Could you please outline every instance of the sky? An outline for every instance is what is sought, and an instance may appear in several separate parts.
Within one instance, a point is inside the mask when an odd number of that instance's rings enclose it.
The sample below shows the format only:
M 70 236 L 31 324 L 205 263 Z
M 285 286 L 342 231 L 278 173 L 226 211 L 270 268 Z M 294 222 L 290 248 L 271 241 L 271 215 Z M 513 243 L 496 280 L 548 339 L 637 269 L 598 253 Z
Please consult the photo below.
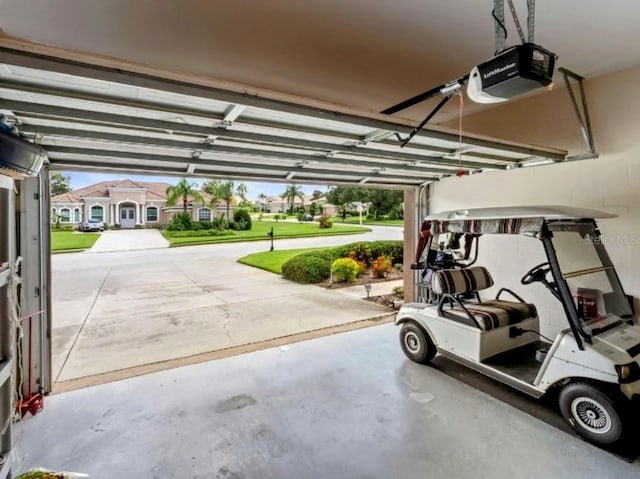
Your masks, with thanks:
M 104 181 L 129 179 L 133 181 L 165 182 L 175 185 L 180 178 L 176 177 L 150 176 L 119 174 L 96 173 L 76 172 L 61 172 L 66 176 L 71 177 L 71 188 L 74 190 Z M 253 182 L 245 181 L 248 191 L 247 197 L 254 202 L 261 193 L 268 196 L 277 197 L 283 193 L 287 185 L 292 183 L 275 183 Z M 299 184 L 305 194 L 311 194 L 315 189 L 324 192 L 328 190 L 328 186 L 318 185 L 307 185 Z M 189 180 L 201 185 L 205 180 L 201 178 L 194 178 Z M 235 181 L 236 186 L 242 181 Z

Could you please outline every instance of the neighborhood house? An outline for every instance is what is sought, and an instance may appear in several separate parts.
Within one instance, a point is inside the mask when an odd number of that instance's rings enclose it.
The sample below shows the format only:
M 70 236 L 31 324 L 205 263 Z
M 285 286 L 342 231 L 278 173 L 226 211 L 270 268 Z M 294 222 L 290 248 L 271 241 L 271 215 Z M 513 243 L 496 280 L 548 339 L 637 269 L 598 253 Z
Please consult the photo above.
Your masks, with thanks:
M 88 219 L 99 220 L 110 226 L 117 226 L 121 228 L 132 228 L 144 226 L 159 226 L 167 223 L 174 214 L 183 210 L 182 201 L 178 201 L 176 205 L 166 206 L 166 191 L 170 184 L 162 182 L 123 181 L 107 181 L 55 196 L 51 198 L 51 217 L 62 224 L 77 225 Z M 195 221 L 210 221 L 225 211 L 226 207 L 223 202 L 218 203 L 215 209 L 210 208 L 208 204 L 211 196 L 204 192 L 200 192 L 205 200 L 205 204 L 198 203 L 189 198 L 187 211 Z

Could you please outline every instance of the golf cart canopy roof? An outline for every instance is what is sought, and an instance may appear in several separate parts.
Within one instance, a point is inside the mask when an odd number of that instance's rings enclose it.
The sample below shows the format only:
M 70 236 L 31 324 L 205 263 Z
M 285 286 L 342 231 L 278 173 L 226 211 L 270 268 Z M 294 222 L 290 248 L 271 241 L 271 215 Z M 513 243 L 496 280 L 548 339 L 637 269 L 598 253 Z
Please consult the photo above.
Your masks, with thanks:
M 510 234 L 533 233 L 539 232 L 544 221 L 565 220 L 578 220 L 604 218 L 613 218 L 618 215 L 596 210 L 563 206 L 524 206 L 522 207 L 503 207 L 468 209 L 443 212 L 428 216 L 423 224 L 422 231 L 429 230 L 439 233 L 449 232 L 458 233 L 491 234 Z

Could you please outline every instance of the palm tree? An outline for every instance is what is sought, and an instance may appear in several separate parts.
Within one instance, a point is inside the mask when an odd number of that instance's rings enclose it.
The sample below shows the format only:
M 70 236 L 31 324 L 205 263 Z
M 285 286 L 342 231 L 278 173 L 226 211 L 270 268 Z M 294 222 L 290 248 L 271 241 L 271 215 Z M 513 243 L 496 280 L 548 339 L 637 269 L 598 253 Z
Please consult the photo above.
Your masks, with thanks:
M 211 210 L 216 212 L 217 217 L 217 204 L 220 199 L 218 190 L 219 186 L 217 181 L 211 180 L 204 183 L 202 187 L 202 190 L 209 195 L 210 199 L 208 205 Z
M 258 195 L 258 200 L 260 204 L 260 210 L 263 212 L 265 212 L 265 205 L 267 198 L 267 196 L 263 193 L 262 193 Z
M 195 201 L 202 203 L 204 203 L 204 200 L 201 194 L 199 193 L 197 185 L 194 183 L 189 183 L 186 179 L 182 178 L 175 186 L 169 186 L 166 190 L 167 197 L 166 204 L 168 206 L 173 206 L 182 198 L 183 209 L 183 213 L 187 213 L 188 201 L 189 196 Z
M 247 201 L 246 194 L 247 196 L 248 189 L 246 184 L 242 183 L 240 183 L 236 188 L 236 194 L 240 197 L 241 201 L 241 205 L 246 205 Z
M 290 212 L 293 213 L 293 209 L 296 197 L 301 199 L 302 202 L 304 202 L 304 198 L 302 189 L 296 185 L 290 185 L 286 187 L 284 192 L 280 195 L 282 199 L 286 200 L 289 205 Z
M 233 201 L 234 197 L 234 182 L 230 180 L 228 181 L 219 182 L 217 186 L 217 194 L 218 198 L 225 201 L 226 205 L 226 217 L 229 221 L 230 207 Z

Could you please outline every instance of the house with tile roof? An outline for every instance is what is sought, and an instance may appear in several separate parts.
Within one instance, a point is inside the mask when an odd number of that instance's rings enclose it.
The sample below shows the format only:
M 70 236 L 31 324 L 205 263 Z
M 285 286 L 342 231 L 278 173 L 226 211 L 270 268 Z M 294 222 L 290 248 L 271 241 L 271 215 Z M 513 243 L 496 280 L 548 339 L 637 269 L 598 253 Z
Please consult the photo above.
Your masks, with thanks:
M 167 223 L 173 215 L 183 210 L 182 205 L 166 206 L 166 191 L 170 184 L 162 182 L 147 182 L 127 180 L 106 181 L 52 197 L 51 202 L 52 218 L 59 218 L 61 224 L 69 224 L 76 225 L 88 219 L 93 219 L 101 221 L 108 225 L 123 228 L 131 228 L 147 226 L 160 226 Z M 210 221 L 224 211 L 226 207 L 222 201 L 213 209 L 209 207 L 210 195 L 200 192 L 205 200 L 204 204 L 189 199 L 187 211 L 195 221 Z
M 336 207 L 328 202 L 325 195 L 315 199 L 312 195 L 303 195 L 303 198 L 297 197 L 293 198 L 294 211 L 299 211 L 301 208 L 308 212 L 312 203 L 317 203 L 320 213 L 327 215 L 335 215 L 337 210 Z M 259 211 L 266 213 L 284 213 L 289 211 L 290 203 L 280 196 L 266 196 L 256 201 L 256 205 Z

